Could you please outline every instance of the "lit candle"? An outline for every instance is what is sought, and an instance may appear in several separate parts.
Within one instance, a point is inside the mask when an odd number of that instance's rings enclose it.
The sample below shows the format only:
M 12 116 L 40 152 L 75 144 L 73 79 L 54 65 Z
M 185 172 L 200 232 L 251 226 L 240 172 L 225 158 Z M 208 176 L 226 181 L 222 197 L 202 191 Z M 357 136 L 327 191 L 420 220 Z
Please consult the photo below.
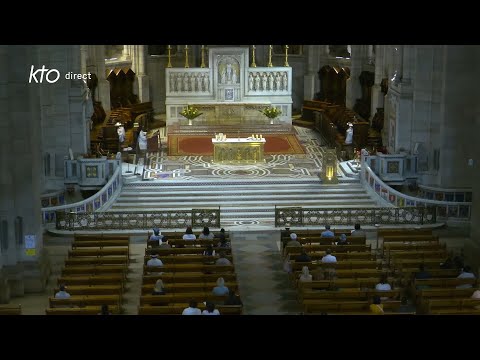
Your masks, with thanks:
M 171 45 L 167 45 L 167 47 L 170 51 L 171 48 Z
M 188 48 L 188 45 L 185 45 L 185 50 L 189 49 Z
M 202 45 L 201 48 L 204 49 L 204 45 Z

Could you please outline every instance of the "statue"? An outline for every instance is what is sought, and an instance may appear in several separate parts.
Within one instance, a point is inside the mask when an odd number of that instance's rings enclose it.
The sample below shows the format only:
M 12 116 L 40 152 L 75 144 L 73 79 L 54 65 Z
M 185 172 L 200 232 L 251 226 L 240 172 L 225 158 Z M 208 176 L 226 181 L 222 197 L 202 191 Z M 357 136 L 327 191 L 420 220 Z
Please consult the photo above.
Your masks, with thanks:
M 267 83 L 268 77 L 267 79 L 267 74 L 264 72 L 262 76 L 262 87 L 265 92 L 267 89 Z
M 91 118 L 94 112 L 93 101 L 90 90 L 86 83 L 82 81 L 83 86 L 82 99 L 83 97 L 82 104 L 82 115 L 84 120 L 90 122 L 90 130 L 92 129 L 93 123 L 91 120 Z
M 274 90 L 274 78 L 272 73 L 270 73 L 268 77 L 269 85 L 269 90 L 272 91 Z
M 260 77 L 259 73 L 256 73 L 255 80 L 255 89 L 256 91 L 260 91 Z
M 287 73 L 285 72 L 283 72 L 282 78 L 283 86 L 283 90 L 287 91 L 288 89 L 288 80 Z
M 208 92 L 209 90 L 209 74 L 205 73 L 207 74 L 204 74 L 203 81 L 204 91 Z
M 119 138 L 119 142 L 122 143 L 125 141 L 125 130 L 123 125 L 119 122 L 118 122 L 114 125 L 117 126 L 117 133 Z
M 202 79 L 200 74 L 199 74 L 195 77 L 197 86 L 197 91 L 201 92 L 202 90 Z
M 253 75 L 251 72 L 249 75 L 249 80 L 248 78 L 249 84 L 249 90 L 252 91 L 253 89 L 253 81 L 254 83 Z
M 188 85 L 189 81 L 188 75 L 189 74 L 185 73 L 183 79 L 183 91 L 189 91 L 189 83 Z
M 170 92 L 176 91 L 175 90 L 175 74 L 170 74 Z
M 232 81 L 232 64 L 228 63 L 226 66 L 226 73 L 227 81 Z
M 281 90 L 281 78 L 278 72 L 277 71 L 275 78 L 276 90 L 279 91 Z
M 237 82 L 237 78 L 236 71 L 237 70 L 233 69 L 232 79 L 232 83 L 236 84 Z
M 350 122 L 348 122 L 347 125 L 348 125 L 348 129 L 346 131 L 345 140 L 345 144 L 348 145 L 352 144 L 353 140 L 353 124 Z
M 223 69 L 221 75 L 221 83 L 224 84 L 226 83 L 226 73 L 225 69 Z

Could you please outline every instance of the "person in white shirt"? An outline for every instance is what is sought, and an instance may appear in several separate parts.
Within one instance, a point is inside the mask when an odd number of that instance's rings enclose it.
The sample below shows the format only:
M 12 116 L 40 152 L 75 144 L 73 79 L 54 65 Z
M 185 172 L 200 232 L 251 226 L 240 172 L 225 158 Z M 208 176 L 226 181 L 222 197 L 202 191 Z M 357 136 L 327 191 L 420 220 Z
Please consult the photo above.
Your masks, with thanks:
M 200 315 L 202 314 L 201 310 L 197 307 L 198 305 L 197 301 L 193 300 L 192 299 L 189 303 L 189 307 L 185 308 L 182 313 L 182 315 Z
M 332 238 L 334 237 L 334 233 L 330 230 L 330 225 L 325 225 L 325 229 L 327 229 L 321 233 L 321 237 L 323 238 L 327 237 L 328 238 Z
M 71 295 L 67 292 L 65 291 L 65 287 L 66 286 L 62 285 L 59 287 L 59 291 L 55 294 L 55 298 L 60 299 L 67 299 L 71 297 Z
M 462 271 L 457 277 L 457 278 L 462 279 L 475 279 L 476 277 L 471 271 L 471 267 L 467 265 L 467 266 L 464 267 Z M 462 289 L 471 288 L 473 287 L 472 284 L 464 284 L 456 286 L 457 289 Z
M 216 310 L 215 308 L 215 304 L 212 302 L 206 302 L 206 308 L 207 309 L 203 310 L 202 315 L 220 315 L 220 313 L 217 308 Z
M 158 258 L 158 254 L 152 254 L 150 260 L 148 260 L 146 265 L 149 266 L 155 267 L 159 267 L 163 266 L 163 262 L 159 259 Z
M 218 278 L 216 284 L 218 285 L 214 287 L 212 291 L 213 295 L 218 296 L 224 296 L 229 294 L 229 290 L 228 287 L 225 286 L 225 282 L 223 277 L 219 277 L 221 278 Z
M 300 277 L 299 278 L 299 282 L 311 282 L 312 280 L 312 275 L 310 274 L 308 266 L 303 266 L 302 269 L 302 273 Z
M 196 235 L 194 235 L 191 227 L 187 227 L 186 231 L 182 238 L 184 240 L 196 240 Z
M 163 239 L 163 235 L 160 234 L 160 229 L 156 228 L 154 228 L 153 231 L 154 233 L 151 235 L 149 240 L 152 241 L 159 241 Z
M 331 255 L 331 249 L 327 249 L 326 252 L 326 254 L 323 258 L 322 256 L 321 262 L 324 263 L 335 263 L 337 262 L 337 258 L 335 256 Z
M 388 282 L 388 278 L 386 274 L 383 274 L 381 277 L 380 282 L 375 286 L 375 290 L 380 291 L 390 291 L 392 290 L 391 286 Z M 388 297 L 381 297 L 382 302 L 383 301 L 388 299 Z
M 287 247 L 298 246 L 296 247 L 301 246 L 301 244 L 297 239 L 297 235 L 295 233 L 291 233 L 290 235 L 290 239 L 291 239 L 286 245 Z

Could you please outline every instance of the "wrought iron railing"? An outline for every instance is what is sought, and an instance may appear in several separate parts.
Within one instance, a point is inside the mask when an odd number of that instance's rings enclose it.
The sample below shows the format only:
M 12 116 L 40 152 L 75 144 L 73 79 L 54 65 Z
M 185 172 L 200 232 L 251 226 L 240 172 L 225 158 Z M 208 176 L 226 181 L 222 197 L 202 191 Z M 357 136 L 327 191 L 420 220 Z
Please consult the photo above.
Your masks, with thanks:
M 134 230 L 160 228 L 164 229 L 183 228 L 190 226 L 193 228 L 205 227 L 204 226 L 220 228 L 220 208 L 216 209 L 198 209 L 173 211 L 137 212 L 93 212 L 86 213 L 64 212 L 57 212 L 56 217 L 56 229 L 61 230 L 75 231 L 84 230 Z
M 411 225 L 417 225 L 432 224 L 436 223 L 436 209 L 433 207 L 411 207 L 395 208 L 391 207 L 381 208 L 359 208 L 337 209 L 290 207 L 281 208 L 275 207 L 275 227 L 305 226 L 325 226 L 326 224 L 333 225 L 352 225 L 358 223 L 362 225 L 373 225 L 377 224 L 400 225 L 406 224 Z

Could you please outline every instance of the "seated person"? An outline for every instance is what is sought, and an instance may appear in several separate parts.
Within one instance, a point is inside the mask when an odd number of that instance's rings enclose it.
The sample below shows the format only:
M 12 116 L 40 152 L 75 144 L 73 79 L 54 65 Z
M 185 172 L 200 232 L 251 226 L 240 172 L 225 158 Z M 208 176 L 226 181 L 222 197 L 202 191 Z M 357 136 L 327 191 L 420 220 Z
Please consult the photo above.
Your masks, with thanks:
M 220 251 L 219 255 L 219 259 L 216 260 L 215 265 L 232 265 L 232 263 L 226 257 L 226 255 L 224 251 Z
M 307 253 L 305 249 L 302 248 L 302 250 L 301 254 L 296 257 L 295 260 L 297 262 L 310 262 L 312 261 L 310 257 Z
M 321 262 L 324 263 L 336 263 L 337 261 L 336 257 L 330 254 L 332 253 L 331 249 L 327 249 L 326 251 L 326 255 L 322 257 Z
M 314 281 L 325 280 L 325 271 L 324 269 L 320 267 L 316 267 L 310 272 L 312 276 L 312 280 Z
M 152 258 L 148 260 L 146 265 L 148 266 L 155 267 L 159 267 L 163 266 L 163 262 L 159 259 L 158 258 L 158 254 L 152 254 L 151 257 Z
M 224 296 L 229 294 L 229 290 L 228 287 L 225 286 L 225 282 L 222 276 L 219 279 L 218 277 L 216 284 L 218 285 L 214 287 L 212 291 L 213 295 L 218 296 Z
M 198 302 L 194 300 L 190 300 L 189 305 L 189 307 L 185 308 L 182 313 L 182 315 L 201 315 L 201 311 L 198 307 Z
M 160 241 L 159 242 L 159 247 L 162 248 L 171 248 L 171 246 L 168 242 L 168 240 L 166 236 L 163 236 L 162 240 Z
M 224 305 L 243 305 L 243 303 L 238 295 L 236 294 L 234 289 L 230 289 L 229 292 L 227 299 L 225 300 Z
M 163 295 L 166 293 L 165 290 L 164 285 L 162 279 L 158 279 L 155 284 L 153 291 L 152 290 L 152 295 Z
M 193 233 L 193 231 L 191 227 L 187 227 L 186 231 L 182 238 L 184 240 L 196 240 L 196 236 Z
M 325 229 L 327 229 L 321 233 L 321 238 L 332 238 L 334 237 L 334 233 L 330 230 L 330 225 L 325 225 Z
M 293 234 L 290 234 L 290 241 L 288 241 L 286 245 L 287 247 L 296 246 L 301 246 L 301 244 L 297 239 L 297 235 L 295 233 L 291 233 Z
M 375 289 L 378 291 L 390 291 L 392 290 L 391 286 L 388 282 L 388 279 L 387 274 L 382 274 L 381 278 L 379 283 L 375 285 Z M 388 299 L 388 297 L 382 297 L 381 300 L 384 301 Z
M 475 290 L 472 295 L 470 299 L 479 300 L 479 304 L 480 304 L 480 290 Z M 474 307 L 476 310 L 480 310 L 480 305 L 479 305 L 478 305 Z
M 310 274 L 308 266 L 303 266 L 302 269 L 302 273 L 300 276 L 298 281 L 301 282 L 311 282 L 312 280 L 312 275 Z
M 218 309 L 215 309 L 215 304 L 212 302 L 206 302 L 206 309 L 202 311 L 202 315 L 220 315 L 220 313 Z
M 219 234 L 215 234 L 214 237 L 215 238 L 222 238 L 220 237 L 226 238 L 225 230 L 226 229 L 222 228 L 221 227 L 220 232 Z
M 355 227 L 355 229 L 351 231 L 351 235 L 354 236 L 366 236 L 366 232 L 361 229 L 360 224 L 355 224 L 354 229 Z
M 203 253 L 204 256 L 215 256 L 215 250 L 214 250 L 212 245 L 210 244 L 209 243 L 206 247 L 205 251 Z
M 398 309 L 397 312 L 400 313 L 414 313 L 416 312 L 416 308 L 408 302 L 408 298 L 406 296 L 402 296 L 401 299 L 401 304 Z
M 370 312 L 375 315 L 384 315 L 383 304 L 381 304 L 381 298 L 378 296 L 374 296 L 372 304 L 370 304 Z
M 156 228 L 153 229 L 153 233 L 150 237 L 149 240 L 152 241 L 157 241 L 159 244 L 161 239 L 162 241 L 163 235 L 160 234 L 160 229 Z
M 108 304 L 102 304 L 101 307 L 101 309 L 99 313 L 97 314 L 100 315 L 111 315 L 113 314 L 109 311 L 109 307 Z
M 227 240 L 224 235 L 220 235 L 220 241 L 217 245 L 217 247 L 222 248 L 230 248 L 230 244 Z
M 350 243 L 347 240 L 347 238 L 346 234 L 341 234 L 338 241 L 333 244 L 338 245 L 347 245 Z
M 66 290 L 66 289 L 65 285 L 61 285 L 59 288 L 59 291 L 55 294 L 55 298 L 60 299 L 67 299 L 71 297 L 71 296 Z
M 419 271 L 415 273 L 415 279 L 427 279 L 431 278 L 431 274 L 427 271 L 426 272 L 425 267 L 423 263 L 419 265 Z M 416 285 L 416 289 L 419 290 L 425 289 L 429 289 L 431 287 L 428 285 Z
M 210 232 L 209 228 L 205 226 L 202 232 L 199 236 L 199 239 L 212 239 L 214 238 L 214 234 Z
M 475 279 L 476 277 L 471 270 L 470 266 L 467 265 L 457 277 L 457 278 L 462 279 Z M 462 289 L 471 288 L 473 287 L 472 284 L 462 284 L 455 287 L 458 289 Z

